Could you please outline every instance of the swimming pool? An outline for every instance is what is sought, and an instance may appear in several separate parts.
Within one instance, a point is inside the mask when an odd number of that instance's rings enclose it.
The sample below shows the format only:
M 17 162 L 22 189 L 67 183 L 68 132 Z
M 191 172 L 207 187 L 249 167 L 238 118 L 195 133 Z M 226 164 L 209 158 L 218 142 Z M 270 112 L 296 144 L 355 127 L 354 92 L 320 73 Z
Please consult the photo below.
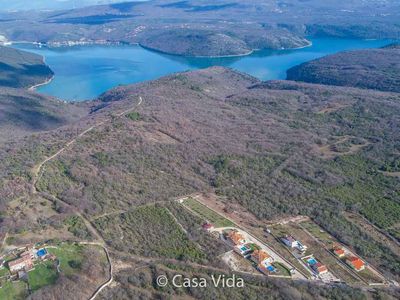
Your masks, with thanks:
M 317 261 L 313 258 L 308 259 L 307 261 L 309 265 L 313 265 L 317 264 Z
M 45 249 L 42 249 L 38 250 L 36 254 L 37 254 L 38 257 L 42 257 L 46 255 L 47 255 L 47 250 Z
M 267 265 L 267 270 L 270 272 L 275 272 L 275 268 L 271 265 L 269 265 L 268 267 Z

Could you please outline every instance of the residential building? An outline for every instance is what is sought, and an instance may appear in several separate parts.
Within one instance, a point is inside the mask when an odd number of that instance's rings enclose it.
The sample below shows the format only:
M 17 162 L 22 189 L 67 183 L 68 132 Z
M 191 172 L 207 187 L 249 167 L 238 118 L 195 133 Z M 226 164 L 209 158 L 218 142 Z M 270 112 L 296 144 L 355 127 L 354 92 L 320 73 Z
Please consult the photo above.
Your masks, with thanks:
M 291 248 L 293 248 L 297 246 L 297 242 L 295 238 L 289 235 L 287 235 L 281 238 L 281 239 L 284 244 Z
M 8 263 L 9 268 L 11 273 L 17 273 L 22 270 L 28 271 L 32 269 L 33 267 L 33 260 L 28 256 L 24 256 L 9 262 Z
M 336 256 L 340 257 L 344 257 L 346 253 L 345 252 L 343 248 L 339 247 L 335 247 L 333 251 L 334 252 Z
M 251 260 L 257 264 L 267 263 L 269 264 L 273 262 L 273 259 L 266 251 L 262 250 L 255 250 L 251 255 Z
M 353 269 L 357 271 L 361 271 L 365 269 L 365 264 L 360 258 L 353 256 L 350 257 L 346 259 L 347 264 L 353 268 Z
M 32 260 L 36 259 L 35 258 L 33 249 L 29 248 L 28 249 L 20 254 L 20 257 L 30 258 Z
M 281 239 L 283 243 L 287 246 L 291 248 L 295 248 L 299 250 L 300 252 L 304 252 L 307 250 L 307 246 L 304 245 L 300 242 L 296 240 L 293 236 L 287 235 L 281 238 Z
M 203 229 L 207 231 L 210 231 L 214 229 L 214 225 L 210 223 L 204 223 L 202 226 Z
M 235 245 L 242 245 L 246 243 L 246 241 L 243 235 L 237 231 L 235 230 L 231 230 L 227 235 L 227 240 L 234 244 Z
M 245 256 L 251 252 L 252 250 L 252 248 L 247 244 L 243 244 L 241 245 L 237 245 L 234 247 L 234 251 L 243 256 Z
M 323 274 L 328 272 L 328 270 L 326 266 L 319 262 L 318 262 L 315 264 L 311 265 L 312 270 L 313 269 L 315 273 L 319 274 Z

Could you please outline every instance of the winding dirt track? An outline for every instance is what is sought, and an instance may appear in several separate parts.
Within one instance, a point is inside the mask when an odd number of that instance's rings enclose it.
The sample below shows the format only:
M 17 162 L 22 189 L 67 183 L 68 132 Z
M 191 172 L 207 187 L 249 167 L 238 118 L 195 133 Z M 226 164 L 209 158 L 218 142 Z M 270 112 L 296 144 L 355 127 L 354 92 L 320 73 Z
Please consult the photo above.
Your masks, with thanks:
M 78 216 L 82 218 L 86 226 L 91 232 L 95 238 L 96 238 L 97 242 L 82 242 L 79 244 L 93 245 L 97 245 L 103 248 L 104 251 L 109 264 L 109 279 L 96 289 L 92 296 L 88 300 L 94 300 L 102 290 L 112 283 L 113 279 L 113 265 L 105 241 L 97 230 L 87 218 L 79 211 L 75 208 L 72 209 Z M 65 151 L 78 140 L 78 139 L 97 128 L 112 120 L 111 118 L 97 123 L 83 131 L 73 139 L 66 143 L 61 149 L 51 156 L 45 159 L 33 168 L 33 177 L 31 191 L 34 194 L 40 193 L 36 187 L 36 186 L 44 167 L 46 163 L 53 160 Z M 120 117 L 136 109 L 141 105 L 143 101 L 142 97 L 139 97 L 139 101 L 136 105 L 117 114 L 113 116 Z M 71 207 L 69 204 L 58 198 L 53 195 L 48 195 L 56 200 L 61 202 Z

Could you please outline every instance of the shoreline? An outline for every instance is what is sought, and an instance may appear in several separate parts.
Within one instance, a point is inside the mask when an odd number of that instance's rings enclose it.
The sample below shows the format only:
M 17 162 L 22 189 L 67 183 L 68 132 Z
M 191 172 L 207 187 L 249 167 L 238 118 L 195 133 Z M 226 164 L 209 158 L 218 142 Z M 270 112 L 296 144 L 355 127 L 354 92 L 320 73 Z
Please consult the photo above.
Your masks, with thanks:
M 51 70 L 50 66 L 46 63 L 46 59 L 45 57 L 41 55 L 42 61 L 43 64 L 48 67 L 51 72 L 52 72 L 52 76 L 44 81 L 45 82 L 39 83 L 28 88 L 29 91 L 35 91 L 38 87 L 43 86 L 48 84 L 54 79 L 55 75 L 55 73 Z
M 37 88 L 41 86 L 47 85 L 48 84 L 54 79 L 55 75 L 53 75 L 44 82 L 34 85 L 28 88 L 29 91 L 36 91 Z
M 136 43 L 136 44 L 144 49 L 157 53 L 179 57 L 190 58 L 207 58 L 211 59 L 224 58 L 228 58 L 243 57 L 248 56 L 258 51 L 268 50 L 277 51 L 285 51 L 298 50 L 306 48 L 311 47 L 313 46 L 313 42 L 306 39 L 309 43 L 306 45 L 294 48 L 290 48 L 270 49 L 253 49 L 245 53 L 241 54 L 223 55 L 211 56 L 189 55 L 175 54 L 166 52 L 161 50 L 150 48 L 141 44 L 142 43 Z
M 42 43 L 38 42 L 18 41 L 8 41 L 7 44 L 12 46 L 14 44 L 26 44 L 50 48 L 48 49 L 66 48 L 70 48 L 82 46 L 138 46 L 146 50 L 151 51 L 157 53 L 179 57 L 194 58 L 207 58 L 211 59 L 243 57 L 248 56 L 258 51 L 266 50 L 281 51 L 287 51 L 303 49 L 309 47 L 313 46 L 313 42 L 306 39 L 308 43 L 303 46 L 292 48 L 266 49 L 252 49 L 245 53 L 238 54 L 224 55 L 189 55 L 177 54 L 171 53 L 156 49 L 151 48 L 143 45 L 139 42 L 134 43 L 114 42 L 99 41 L 77 42 L 64 42 Z

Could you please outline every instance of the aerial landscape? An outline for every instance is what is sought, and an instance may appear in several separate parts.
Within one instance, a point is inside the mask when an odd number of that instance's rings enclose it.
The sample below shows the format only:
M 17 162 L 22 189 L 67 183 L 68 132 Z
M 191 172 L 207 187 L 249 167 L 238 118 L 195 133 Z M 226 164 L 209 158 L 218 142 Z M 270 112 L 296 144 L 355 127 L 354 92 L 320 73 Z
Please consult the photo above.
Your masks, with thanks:
M 0 300 L 29 299 L 234 299 L 400 299 L 400 3 L 395 0 L 318 1 L 314 0 L 154 0 L 133 2 L 120 0 L 46 1 L 1 0 L 0 9 Z

